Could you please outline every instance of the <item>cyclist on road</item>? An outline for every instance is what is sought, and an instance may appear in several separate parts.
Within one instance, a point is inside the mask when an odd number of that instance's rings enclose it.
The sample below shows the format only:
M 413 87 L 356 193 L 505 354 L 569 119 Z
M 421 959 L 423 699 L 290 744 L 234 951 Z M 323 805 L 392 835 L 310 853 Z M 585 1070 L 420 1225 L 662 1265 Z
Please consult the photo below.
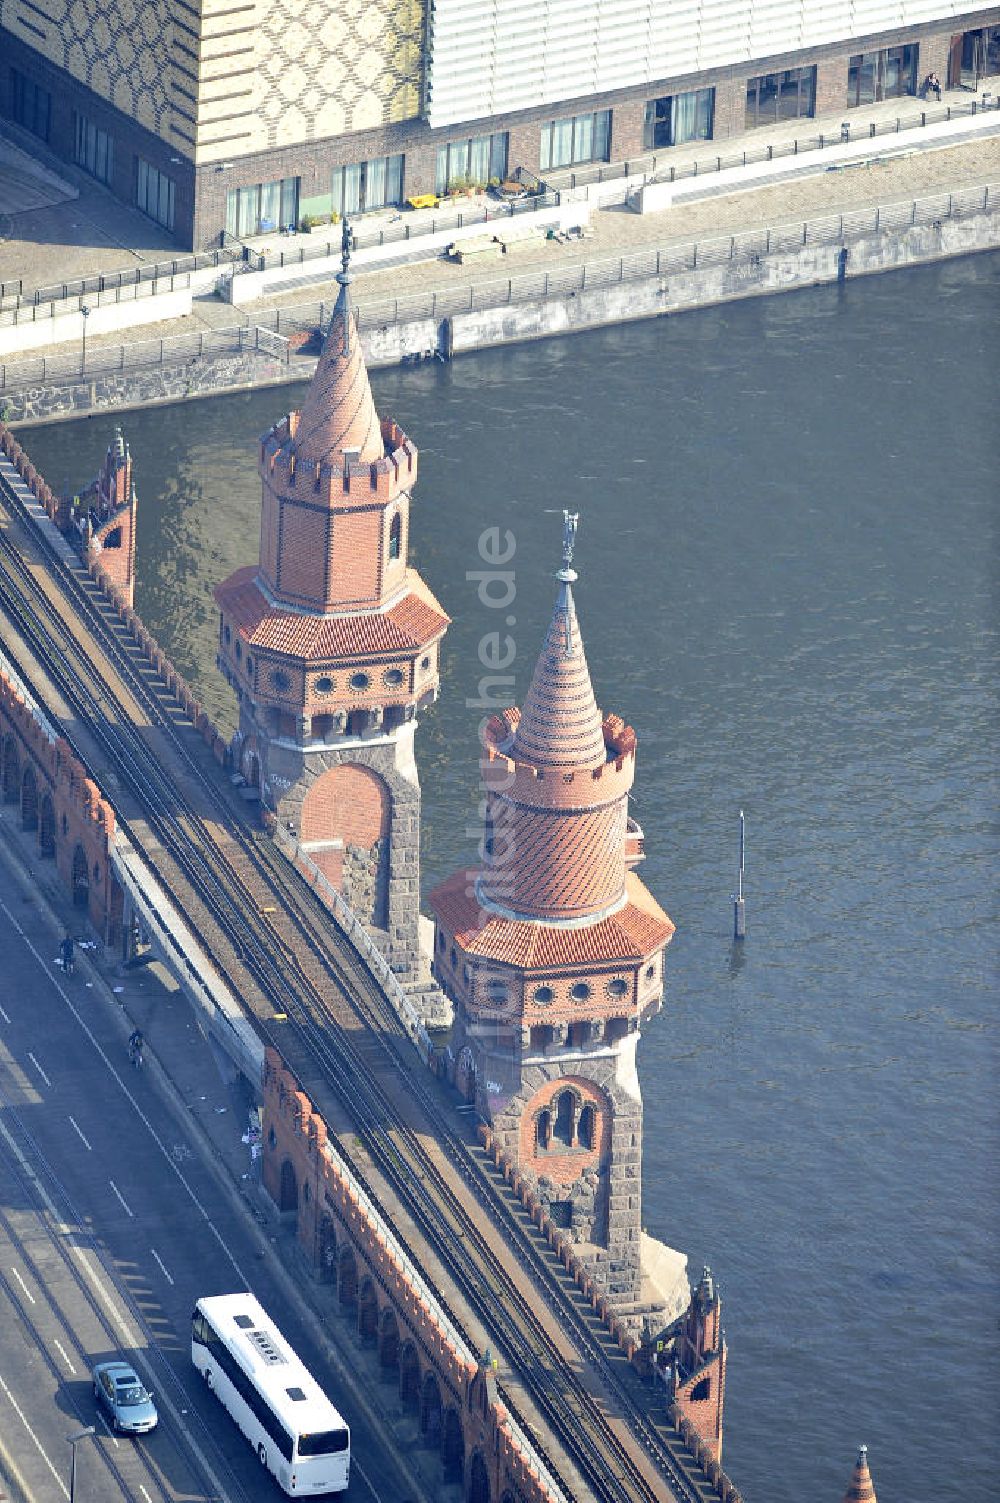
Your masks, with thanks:
M 142 1033 L 137 1027 L 128 1038 L 130 1063 L 136 1068 L 141 1068 L 143 1061 L 144 1038 Z

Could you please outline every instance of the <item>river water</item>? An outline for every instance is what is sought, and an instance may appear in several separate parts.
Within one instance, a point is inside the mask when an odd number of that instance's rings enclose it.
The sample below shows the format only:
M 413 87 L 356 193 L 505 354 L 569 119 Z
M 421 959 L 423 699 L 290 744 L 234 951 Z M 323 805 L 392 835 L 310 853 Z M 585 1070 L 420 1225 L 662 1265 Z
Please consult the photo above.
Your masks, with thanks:
M 420 446 L 411 556 L 451 614 L 440 703 L 424 718 L 417 745 L 424 791 L 424 888 L 470 856 L 476 804 L 477 647 L 486 632 L 508 629 L 517 646 L 515 698 L 522 698 L 552 609 L 563 505 L 580 511 L 577 605 L 599 704 L 628 718 L 640 737 L 634 810 L 647 836 L 644 878 L 676 922 L 664 1011 L 647 1029 L 638 1054 L 645 1101 L 644 1220 L 651 1233 L 710 1263 L 721 1285 L 730 1354 L 724 1463 L 751 1503 L 839 1503 L 860 1441 L 867 1442 L 879 1499 L 925 1502 L 997 1497 L 998 1129 L 991 1064 L 995 1056 L 996 555 L 1000 257 L 990 255 L 459 359 L 454 365 L 374 373 L 375 400 Z M 254 440 L 302 391 L 294 387 L 124 415 L 140 492 L 137 607 L 219 721 L 234 724 L 228 691 L 214 669 L 213 583 L 257 555 L 259 503 Z M 112 427 L 104 417 L 24 431 L 21 439 L 54 486 L 94 473 Z M 513 531 L 516 601 L 501 612 L 476 597 L 477 539 L 491 525 Z M 747 940 L 740 955 L 730 945 L 739 807 L 747 810 Z

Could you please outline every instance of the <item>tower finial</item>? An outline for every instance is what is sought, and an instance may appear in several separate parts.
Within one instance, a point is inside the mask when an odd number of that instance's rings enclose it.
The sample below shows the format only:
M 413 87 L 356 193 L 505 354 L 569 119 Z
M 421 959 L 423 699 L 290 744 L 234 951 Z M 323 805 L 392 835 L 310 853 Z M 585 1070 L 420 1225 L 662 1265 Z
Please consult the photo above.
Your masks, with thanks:
M 571 568 L 579 519 L 579 513 L 572 513 L 564 508 L 563 513 L 564 524 L 563 533 L 562 566 L 555 576 L 564 583 L 574 583 L 578 577 L 577 573 Z
M 351 315 L 348 290 L 352 279 L 349 267 L 351 251 L 351 234 L 349 220 L 345 214 L 342 225 L 342 269 L 335 278 L 342 289 L 337 303 L 343 313 L 343 326 L 342 355 L 347 356 L 350 352 Z

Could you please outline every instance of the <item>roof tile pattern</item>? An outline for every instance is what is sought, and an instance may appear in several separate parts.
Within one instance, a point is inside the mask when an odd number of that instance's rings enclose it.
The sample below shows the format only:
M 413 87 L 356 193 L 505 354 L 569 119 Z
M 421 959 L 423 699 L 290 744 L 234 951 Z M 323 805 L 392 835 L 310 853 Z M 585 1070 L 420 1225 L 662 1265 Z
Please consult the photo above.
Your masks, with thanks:
M 300 465 L 327 464 L 336 469 L 342 468 L 345 449 L 359 449 L 361 462 L 369 462 L 383 458 L 385 448 L 355 321 L 346 286 L 342 286 L 317 368 L 303 403 L 291 447 Z
M 867 1446 L 861 1446 L 855 1466 L 852 1481 L 844 1497 L 844 1503 L 876 1503 L 876 1496 L 869 1470 L 867 1460 Z
M 569 583 L 563 583 L 509 752 L 516 759 L 533 765 L 557 768 L 587 768 L 602 764 L 607 758 L 601 718 L 595 699 Z
M 623 799 L 592 809 L 545 815 L 504 799 L 495 799 L 490 806 L 494 810 L 493 861 L 483 873 L 483 892 L 494 903 L 540 919 L 555 914 L 561 917 L 583 916 L 610 906 L 620 899 L 624 886 L 624 850 L 628 803 Z
M 627 876 L 627 903 L 617 913 L 584 926 L 564 927 L 504 918 L 482 909 L 469 882 L 466 871 L 454 875 L 432 892 L 430 901 L 440 924 L 455 937 L 465 953 L 527 970 L 569 969 L 588 964 L 641 962 L 664 946 L 674 933 L 674 925 L 636 876 Z
M 418 651 L 442 634 L 449 621 L 436 599 L 414 570 L 406 570 L 407 590 L 399 602 L 386 611 L 333 616 L 297 613 L 272 606 L 259 587 L 257 566 L 249 566 L 236 572 L 215 590 L 216 601 L 246 644 L 265 651 L 321 662 L 352 661 L 402 651 Z

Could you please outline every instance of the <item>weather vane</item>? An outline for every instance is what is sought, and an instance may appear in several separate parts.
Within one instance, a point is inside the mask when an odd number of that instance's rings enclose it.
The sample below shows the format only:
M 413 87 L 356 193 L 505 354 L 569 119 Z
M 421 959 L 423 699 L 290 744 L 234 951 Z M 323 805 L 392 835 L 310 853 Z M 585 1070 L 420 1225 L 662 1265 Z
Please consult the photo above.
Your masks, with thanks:
M 349 266 L 351 251 L 351 235 L 349 221 L 345 214 L 342 226 L 342 269 L 336 279 L 342 288 L 343 310 L 343 326 L 342 355 L 347 356 L 350 352 L 350 336 L 351 314 L 348 298 L 348 288 L 351 281 Z
M 562 568 L 558 573 L 557 577 L 564 581 L 569 582 L 575 581 L 578 577 L 572 566 L 575 542 L 579 519 L 579 513 L 572 513 L 564 508 L 563 513 L 564 524 L 563 533 Z

